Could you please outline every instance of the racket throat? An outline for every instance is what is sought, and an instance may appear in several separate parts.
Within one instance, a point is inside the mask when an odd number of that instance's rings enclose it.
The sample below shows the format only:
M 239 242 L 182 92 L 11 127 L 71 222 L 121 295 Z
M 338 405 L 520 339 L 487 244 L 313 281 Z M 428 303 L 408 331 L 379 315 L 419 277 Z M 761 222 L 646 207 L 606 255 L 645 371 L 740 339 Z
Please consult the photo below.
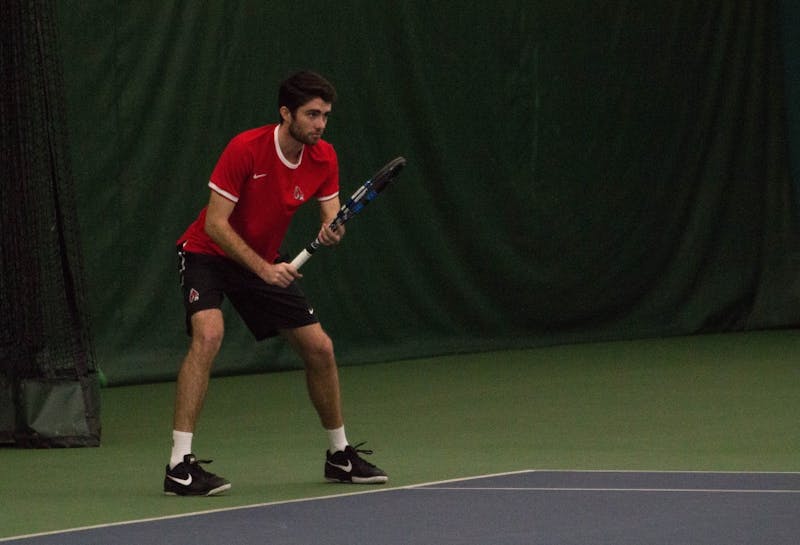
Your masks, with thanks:
M 306 251 L 310 254 L 312 254 L 316 252 L 321 246 L 322 245 L 319 239 L 315 239 L 315 240 L 308 244 L 305 248 Z

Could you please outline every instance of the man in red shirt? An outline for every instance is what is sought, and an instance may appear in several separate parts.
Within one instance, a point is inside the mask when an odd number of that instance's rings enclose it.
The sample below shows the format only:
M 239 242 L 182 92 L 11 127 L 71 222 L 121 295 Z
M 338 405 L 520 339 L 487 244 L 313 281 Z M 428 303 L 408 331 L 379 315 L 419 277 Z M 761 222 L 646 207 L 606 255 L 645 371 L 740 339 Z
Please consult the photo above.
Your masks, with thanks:
M 173 433 L 173 447 L 164 482 L 164 492 L 179 495 L 215 495 L 231 488 L 228 480 L 204 470 L 192 451 L 193 432 L 207 391 L 212 364 L 222 344 L 224 321 L 220 306 L 226 296 L 258 341 L 280 333 L 303 359 L 310 397 L 329 438 L 324 473 L 326 480 L 359 483 L 385 483 L 388 475 L 358 455 L 372 453 L 348 445 L 342 415 L 337 367 L 332 344 L 295 280 L 302 276 L 293 265 L 280 259 L 279 249 L 294 212 L 309 199 L 318 200 L 322 224 L 318 237 L 322 245 L 337 245 L 345 232 L 343 225 L 333 232 L 328 226 L 340 208 L 337 154 L 332 146 L 321 138 L 336 95 L 334 87 L 320 75 L 305 71 L 292 75 L 281 84 L 278 95 L 280 123 L 248 130 L 234 137 L 223 151 L 210 177 L 210 201 L 177 242 L 187 326 L 192 341 L 178 374 Z

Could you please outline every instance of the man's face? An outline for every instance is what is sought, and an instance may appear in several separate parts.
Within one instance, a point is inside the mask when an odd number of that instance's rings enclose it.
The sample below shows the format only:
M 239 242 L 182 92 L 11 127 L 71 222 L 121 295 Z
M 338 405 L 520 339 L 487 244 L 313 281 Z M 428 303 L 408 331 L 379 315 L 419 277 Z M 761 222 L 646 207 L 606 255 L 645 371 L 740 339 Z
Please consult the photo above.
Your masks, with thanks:
M 288 130 L 290 135 L 297 141 L 307 145 L 315 145 L 320 139 L 325 129 L 331 109 L 331 104 L 324 101 L 320 98 L 315 98 L 298 108 L 294 114 L 288 113 Z

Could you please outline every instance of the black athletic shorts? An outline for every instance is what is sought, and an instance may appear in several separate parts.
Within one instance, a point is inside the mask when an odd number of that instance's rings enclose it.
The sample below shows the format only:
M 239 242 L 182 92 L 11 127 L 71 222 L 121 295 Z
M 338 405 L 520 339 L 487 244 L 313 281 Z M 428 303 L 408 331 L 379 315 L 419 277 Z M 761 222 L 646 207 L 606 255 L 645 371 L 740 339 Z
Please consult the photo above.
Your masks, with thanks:
M 191 337 L 191 315 L 201 310 L 220 308 L 226 296 L 257 340 L 261 340 L 277 335 L 280 329 L 291 329 L 317 323 L 317 316 L 295 281 L 286 288 L 270 285 L 253 273 L 230 259 L 223 257 L 186 252 L 178 246 L 178 263 L 185 310 L 187 332 Z

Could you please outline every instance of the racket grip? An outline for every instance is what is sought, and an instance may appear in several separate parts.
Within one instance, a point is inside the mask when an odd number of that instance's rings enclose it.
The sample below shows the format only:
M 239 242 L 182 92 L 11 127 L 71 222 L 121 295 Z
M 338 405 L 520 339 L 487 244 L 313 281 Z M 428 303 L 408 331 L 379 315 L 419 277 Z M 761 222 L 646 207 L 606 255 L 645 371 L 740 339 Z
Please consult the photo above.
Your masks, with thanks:
M 319 247 L 321 243 L 317 240 L 314 240 L 293 259 L 291 263 L 295 268 L 299 269 L 311 256 Z
M 304 249 L 290 262 L 297 270 L 310 258 L 312 254 L 305 249 Z

